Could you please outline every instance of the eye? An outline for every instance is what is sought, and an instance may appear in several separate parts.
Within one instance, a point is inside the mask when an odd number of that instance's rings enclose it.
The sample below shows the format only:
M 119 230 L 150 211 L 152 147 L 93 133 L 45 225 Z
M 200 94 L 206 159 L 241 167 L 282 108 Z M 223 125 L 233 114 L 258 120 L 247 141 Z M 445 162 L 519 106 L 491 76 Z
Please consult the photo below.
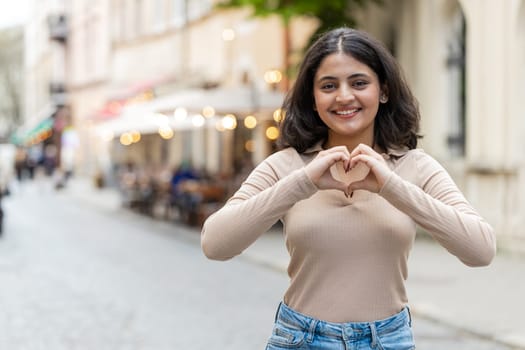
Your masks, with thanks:
M 325 82 L 327 83 L 323 83 L 320 87 L 321 90 L 332 90 L 336 88 L 336 85 L 335 84 L 330 82 Z
M 364 89 L 369 83 L 368 81 L 362 80 L 358 80 L 354 82 L 353 82 L 352 86 L 353 86 L 358 89 Z

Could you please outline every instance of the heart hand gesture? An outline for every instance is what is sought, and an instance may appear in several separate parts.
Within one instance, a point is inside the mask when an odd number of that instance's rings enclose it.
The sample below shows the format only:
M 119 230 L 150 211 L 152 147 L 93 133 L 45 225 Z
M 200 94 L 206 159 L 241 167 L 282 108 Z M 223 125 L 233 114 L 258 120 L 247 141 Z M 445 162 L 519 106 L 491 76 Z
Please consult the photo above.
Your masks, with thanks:
M 331 174 L 330 168 L 338 163 L 344 169 L 348 169 L 350 162 L 350 154 L 348 150 L 345 146 L 337 146 L 326 150 L 320 151 L 317 155 L 305 168 L 308 175 L 314 184 L 320 189 L 337 189 L 347 193 L 348 185 L 338 179 Z
M 368 145 L 360 144 L 350 153 L 350 168 L 356 167 L 359 164 L 365 164 L 370 170 L 367 176 L 360 181 L 357 181 L 350 184 L 347 190 L 349 192 L 356 190 L 367 190 L 375 193 L 379 192 L 390 175 L 391 170 L 382 155 L 378 153 Z
M 319 189 L 337 189 L 343 191 L 347 196 L 355 190 L 363 189 L 373 192 L 379 192 L 379 191 L 388 177 L 391 170 L 386 163 L 383 157 L 370 147 L 364 144 L 360 144 L 350 154 L 345 146 L 337 146 L 320 152 L 305 168 L 307 173 L 310 178 Z

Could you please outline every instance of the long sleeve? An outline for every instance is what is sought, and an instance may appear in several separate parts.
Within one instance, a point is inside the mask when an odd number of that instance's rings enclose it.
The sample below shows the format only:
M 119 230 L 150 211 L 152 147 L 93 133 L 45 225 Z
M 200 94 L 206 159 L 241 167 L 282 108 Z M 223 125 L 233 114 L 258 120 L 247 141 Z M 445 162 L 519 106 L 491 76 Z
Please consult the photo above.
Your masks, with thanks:
M 210 216 L 203 225 L 201 236 L 201 245 L 204 253 L 209 259 L 227 260 L 241 253 L 276 222 L 297 202 L 313 195 L 318 190 L 304 170 L 298 156 L 292 157 L 290 151 L 282 151 L 271 156 L 259 165 L 248 177 L 237 192 L 232 196 L 222 208 Z
M 444 247 L 468 266 L 485 266 L 491 262 L 496 252 L 496 239 L 493 229 L 473 208 L 464 197 L 444 168 L 430 156 L 419 150 L 411 152 L 415 159 L 416 168 L 410 170 L 416 173 L 416 183 L 412 183 L 402 178 L 396 171 L 392 173 L 380 191 L 380 195 L 387 200 L 399 210 L 410 216 L 416 223 L 426 230 Z

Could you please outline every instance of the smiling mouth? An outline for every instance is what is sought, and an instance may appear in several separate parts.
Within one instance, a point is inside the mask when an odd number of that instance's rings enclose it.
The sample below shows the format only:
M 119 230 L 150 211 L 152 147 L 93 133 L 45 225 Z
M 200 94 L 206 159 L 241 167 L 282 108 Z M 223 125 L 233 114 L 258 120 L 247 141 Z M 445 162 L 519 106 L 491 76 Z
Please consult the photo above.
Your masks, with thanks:
M 355 109 L 341 110 L 335 111 L 334 113 L 341 116 L 350 116 L 356 114 L 361 109 L 357 108 L 353 108 Z

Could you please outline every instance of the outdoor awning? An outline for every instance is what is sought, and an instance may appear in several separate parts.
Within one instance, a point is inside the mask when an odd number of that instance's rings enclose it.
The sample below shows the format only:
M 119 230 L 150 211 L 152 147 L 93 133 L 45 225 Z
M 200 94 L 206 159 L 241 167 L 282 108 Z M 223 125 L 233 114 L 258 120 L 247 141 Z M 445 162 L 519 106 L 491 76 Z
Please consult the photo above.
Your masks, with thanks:
M 55 105 L 49 103 L 46 105 L 37 112 L 31 115 L 29 119 L 28 117 L 21 126 L 11 135 L 10 140 L 11 143 L 22 146 L 29 146 L 40 142 L 51 136 L 54 125 L 54 119 L 53 117 L 57 110 Z
M 280 107 L 284 98 L 284 93 L 276 91 L 259 91 L 255 88 L 243 87 L 237 87 L 233 88 L 201 89 L 191 89 L 160 97 L 148 103 L 149 108 L 157 112 L 166 113 L 172 113 L 177 107 L 182 107 L 190 111 L 200 113 L 204 107 L 209 106 L 213 107 L 218 114 L 239 113 L 252 113 L 258 111 L 272 111 Z
M 11 142 L 17 145 L 26 145 L 35 144 L 40 142 L 44 140 L 50 136 L 54 125 L 54 119 L 51 117 L 49 117 L 39 122 L 34 127 L 25 130 L 21 129 L 14 133 L 11 137 Z
M 102 131 L 109 131 L 117 135 L 134 130 L 144 134 L 157 132 L 161 126 L 168 126 L 174 130 L 186 130 L 195 128 L 195 120 L 205 107 L 212 107 L 217 115 L 234 114 L 238 116 L 244 116 L 248 114 L 266 113 L 270 117 L 274 110 L 280 108 L 284 97 L 284 93 L 273 91 L 266 91 L 262 92 L 246 87 L 237 88 L 201 89 L 190 89 L 159 97 L 150 101 L 125 107 L 117 118 L 98 124 L 98 129 Z M 173 117 L 174 111 L 178 108 L 184 108 L 188 113 L 186 118 L 178 119 Z M 205 119 L 203 126 L 214 126 L 217 120 L 216 118 Z
M 137 131 L 143 134 L 157 133 L 160 127 L 167 126 L 174 130 L 190 130 L 195 128 L 191 118 L 195 116 L 195 114 L 189 116 L 183 120 L 176 120 L 165 115 L 153 112 L 150 110 L 137 106 L 127 108 L 119 117 L 103 123 L 98 123 L 97 129 L 103 132 L 108 131 L 116 135 L 119 135 L 126 132 Z M 216 118 L 213 118 L 204 120 L 206 125 L 215 125 Z

